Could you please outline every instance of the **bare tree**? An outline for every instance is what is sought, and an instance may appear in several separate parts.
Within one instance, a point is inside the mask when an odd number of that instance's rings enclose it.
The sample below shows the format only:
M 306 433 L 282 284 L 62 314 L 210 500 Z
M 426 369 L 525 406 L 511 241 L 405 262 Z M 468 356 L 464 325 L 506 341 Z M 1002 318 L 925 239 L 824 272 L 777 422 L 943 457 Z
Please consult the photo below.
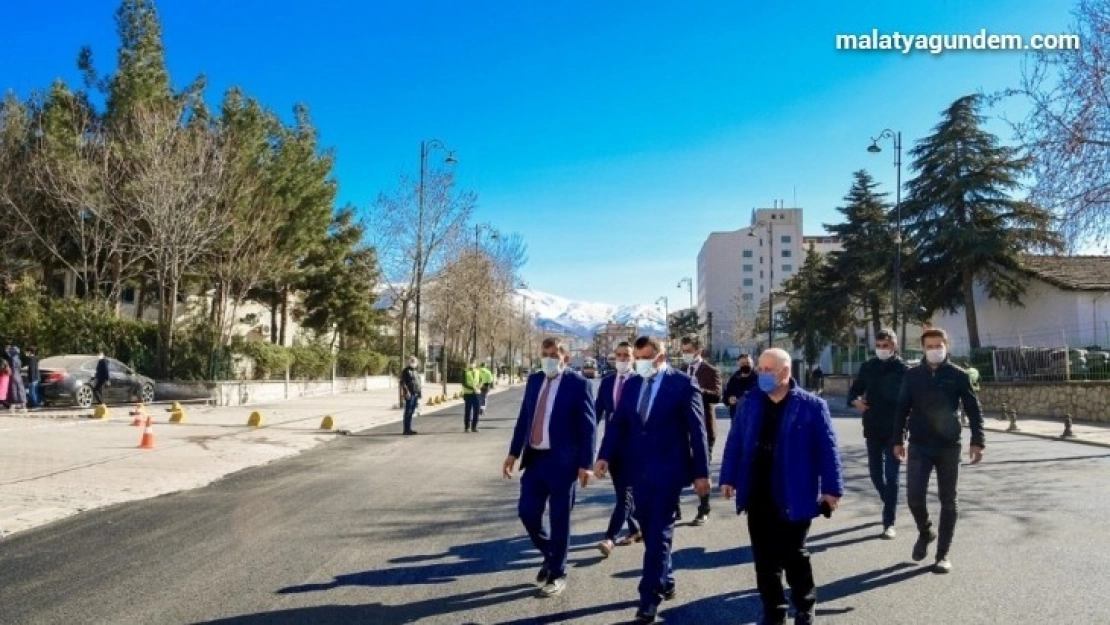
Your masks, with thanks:
M 454 177 L 450 172 L 433 170 L 428 172 L 423 186 L 424 200 L 421 207 L 419 185 L 406 176 L 402 176 L 397 191 L 392 194 L 380 194 L 375 203 L 371 220 L 375 243 L 387 287 L 404 312 L 421 294 L 425 277 L 438 274 L 453 258 L 448 252 L 464 233 L 464 228 L 473 211 L 476 201 L 474 192 L 456 192 Z M 403 314 L 400 332 L 400 347 L 402 355 L 409 353 L 406 345 L 407 329 Z
M 756 316 L 757 312 L 751 300 L 744 300 L 742 290 L 738 288 L 732 297 L 733 315 L 733 322 L 731 330 L 731 336 L 739 345 L 753 340 L 756 326 Z
M 129 245 L 139 257 L 147 260 L 159 295 L 159 335 L 158 366 L 162 374 L 167 373 L 173 348 L 173 331 L 176 323 L 178 298 L 184 277 L 195 269 L 230 224 L 230 216 L 221 210 L 218 201 L 226 169 L 226 160 L 220 135 L 202 118 L 182 119 L 189 111 L 182 106 L 137 109 L 113 131 L 105 174 L 110 178 L 104 186 L 112 205 L 132 215 L 140 227 L 130 230 Z
M 995 99 L 1015 95 L 1025 96 L 1031 106 L 1027 118 L 1013 125 L 1019 138 L 1034 158 L 1032 202 L 1053 211 L 1059 220 L 1065 237 L 1072 249 L 1088 243 L 1099 243 L 1105 248 L 1105 237 L 1110 231 L 1110 94 L 1110 6 L 1106 0 L 1080 0 L 1073 13 L 1075 20 L 1073 30 L 1083 42 L 1080 50 L 1044 50 L 1034 53 L 1026 63 L 1020 88 L 999 93 Z

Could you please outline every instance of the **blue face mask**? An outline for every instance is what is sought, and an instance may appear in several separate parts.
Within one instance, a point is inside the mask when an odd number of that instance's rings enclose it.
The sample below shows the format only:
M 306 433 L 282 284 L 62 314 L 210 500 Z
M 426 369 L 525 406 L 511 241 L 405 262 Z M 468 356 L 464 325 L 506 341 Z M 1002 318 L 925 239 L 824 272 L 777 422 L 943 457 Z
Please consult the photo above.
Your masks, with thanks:
M 766 393 L 769 394 L 775 391 L 779 386 L 776 373 L 772 373 L 760 372 L 758 375 L 758 385 L 761 390 Z

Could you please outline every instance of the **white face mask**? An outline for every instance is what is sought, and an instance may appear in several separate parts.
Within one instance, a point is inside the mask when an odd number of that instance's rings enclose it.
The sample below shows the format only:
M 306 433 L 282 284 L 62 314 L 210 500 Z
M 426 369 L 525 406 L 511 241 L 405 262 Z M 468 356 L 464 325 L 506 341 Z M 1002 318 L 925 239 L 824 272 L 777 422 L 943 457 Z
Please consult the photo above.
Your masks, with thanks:
M 876 349 L 875 352 L 876 357 L 881 360 L 886 360 L 892 357 L 895 351 L 888 349 Z
M 691 364 L 695 359 L 695 355 L 688 353 L 682 353 L 681 357 L 684 363 Z
M 630 361 L 621 361 L 617 360 L 615 364 L 616 369 L 619 375 L 627 375 L 632 369 L 633 363 Z
M 643 377 L 649 377 L 654 374 L 654 361 L 651 359 L 637 359 L 635 362 L 635 369 L 638 374 Z
M 553 358 L 543 357 L 541 359 L 542 371 L 549 377 L 553 377 L 559 374 L 562 369 L 562 358 Z
M 947 355 L 946 347 L 942 347 L 935 349 L 926 350 L 925 353 L 926 360 L 931 364 L 938 364 L 944 361 Z

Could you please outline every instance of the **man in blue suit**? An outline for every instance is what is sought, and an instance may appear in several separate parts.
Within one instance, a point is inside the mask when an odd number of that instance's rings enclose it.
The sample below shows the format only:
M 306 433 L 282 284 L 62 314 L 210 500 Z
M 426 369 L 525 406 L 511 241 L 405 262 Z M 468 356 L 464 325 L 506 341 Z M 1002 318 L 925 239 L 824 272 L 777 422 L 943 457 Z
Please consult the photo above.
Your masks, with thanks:
M 510 479 L 516 460 L 521 459 L 522 478 L 518 514 L 534 545 L 544 557 L 536 582 L 541 585 L 540 595 L 547 597 L 559 595 L 565 590 L 570 530 L 570 515 L 576 498 L 576 486 L 587 486 L 596 445 L 596 423 L 592 390 L 589 380 L 564 366 L 565 347 L 558 339 L 548 338 L 542 342 L 542 370 L 529 376 L 509 451 L 503 465 L 503 477 Z M 548 509 L 550 530 L 543 523 L 544 509 Z
M 616 497 L 616 501 L 604 539 L 597 545 L 603 556 L 608 557 L 616 545 L 628 545 L 641 540 L 640 529 L 632 513 L 634 508 L 632 488 L 618 464 L 611 463 L 608 468 L 611 475 Z M 615 412 L 615 407 L 631 379 L 639 376 L 633 371 L 632 346 L 628 341 L 619 342 L 614 350 L 616 374 L 602 379 L 599 386 L 595 409 L 598 420 L 605 423 L 607 430 Z M 617 535 L 626 523 L 628 528 L 628 534 L 618 540 Z
M 639 586 L 640 604 L 635 617 L 638 623 L 651 623 L 655 621 L 661 601 L 675 597 L 676 589 L 671 562 L 675 504 L 683 488 L 692 483 L 699 496 L 710 492 L 708 446 L 700 390 L 691 377 L 668 366 L 666 352 L 659 340 L 653 337 L 641 336 L 634 343 L 635 368 L 640 377 L 632 379 L 623 393 L 614 415 L 607 425 L 595 472 L 602 478 L 612 464 L 619 464 L 625 477 L 632 484 L 636 518 L 640 524 L 645 546 L 642 577 Z
M 812 520 L 820 513 L 829 515 L 837 508 L 843 489 L 840 457 L 828 407 L 825 400 L 802 389 L 791 376 L 791 358 L 785 350 L 774 348 L 763 351 L 758 360 L 758 389 L 749 393 L 727 439 L 720 473 L 721 491 L 726 498 L 736 497 L 737 514 L 746 512 L 758 588 L 763 608 L 762 625 L 785 625 L 788 607 L 782 581 L 785 572 L 796 610 L 795 625 L 807 625 L 813 622 L 816 591 L 806 541 Z

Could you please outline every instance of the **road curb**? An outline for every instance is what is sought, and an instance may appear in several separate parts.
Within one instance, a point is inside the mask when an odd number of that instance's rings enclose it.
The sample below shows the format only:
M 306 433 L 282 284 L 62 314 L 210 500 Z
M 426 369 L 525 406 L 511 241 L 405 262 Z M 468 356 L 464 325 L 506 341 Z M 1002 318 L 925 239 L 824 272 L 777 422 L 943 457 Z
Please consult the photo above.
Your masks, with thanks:
M 1070 438 L 1064 438 L 1058 435 L 1051 435 L 1025 431 L 1008 431 L 1004 428 L 990 427 L 984 426 L 985 430 L 998 433 L 1010 434 L 1066 443 L 1072 443 L 1105 448 L 1110 448 L 1110 443 L 1106 442 L 1087 440 L 1077 436 Z

